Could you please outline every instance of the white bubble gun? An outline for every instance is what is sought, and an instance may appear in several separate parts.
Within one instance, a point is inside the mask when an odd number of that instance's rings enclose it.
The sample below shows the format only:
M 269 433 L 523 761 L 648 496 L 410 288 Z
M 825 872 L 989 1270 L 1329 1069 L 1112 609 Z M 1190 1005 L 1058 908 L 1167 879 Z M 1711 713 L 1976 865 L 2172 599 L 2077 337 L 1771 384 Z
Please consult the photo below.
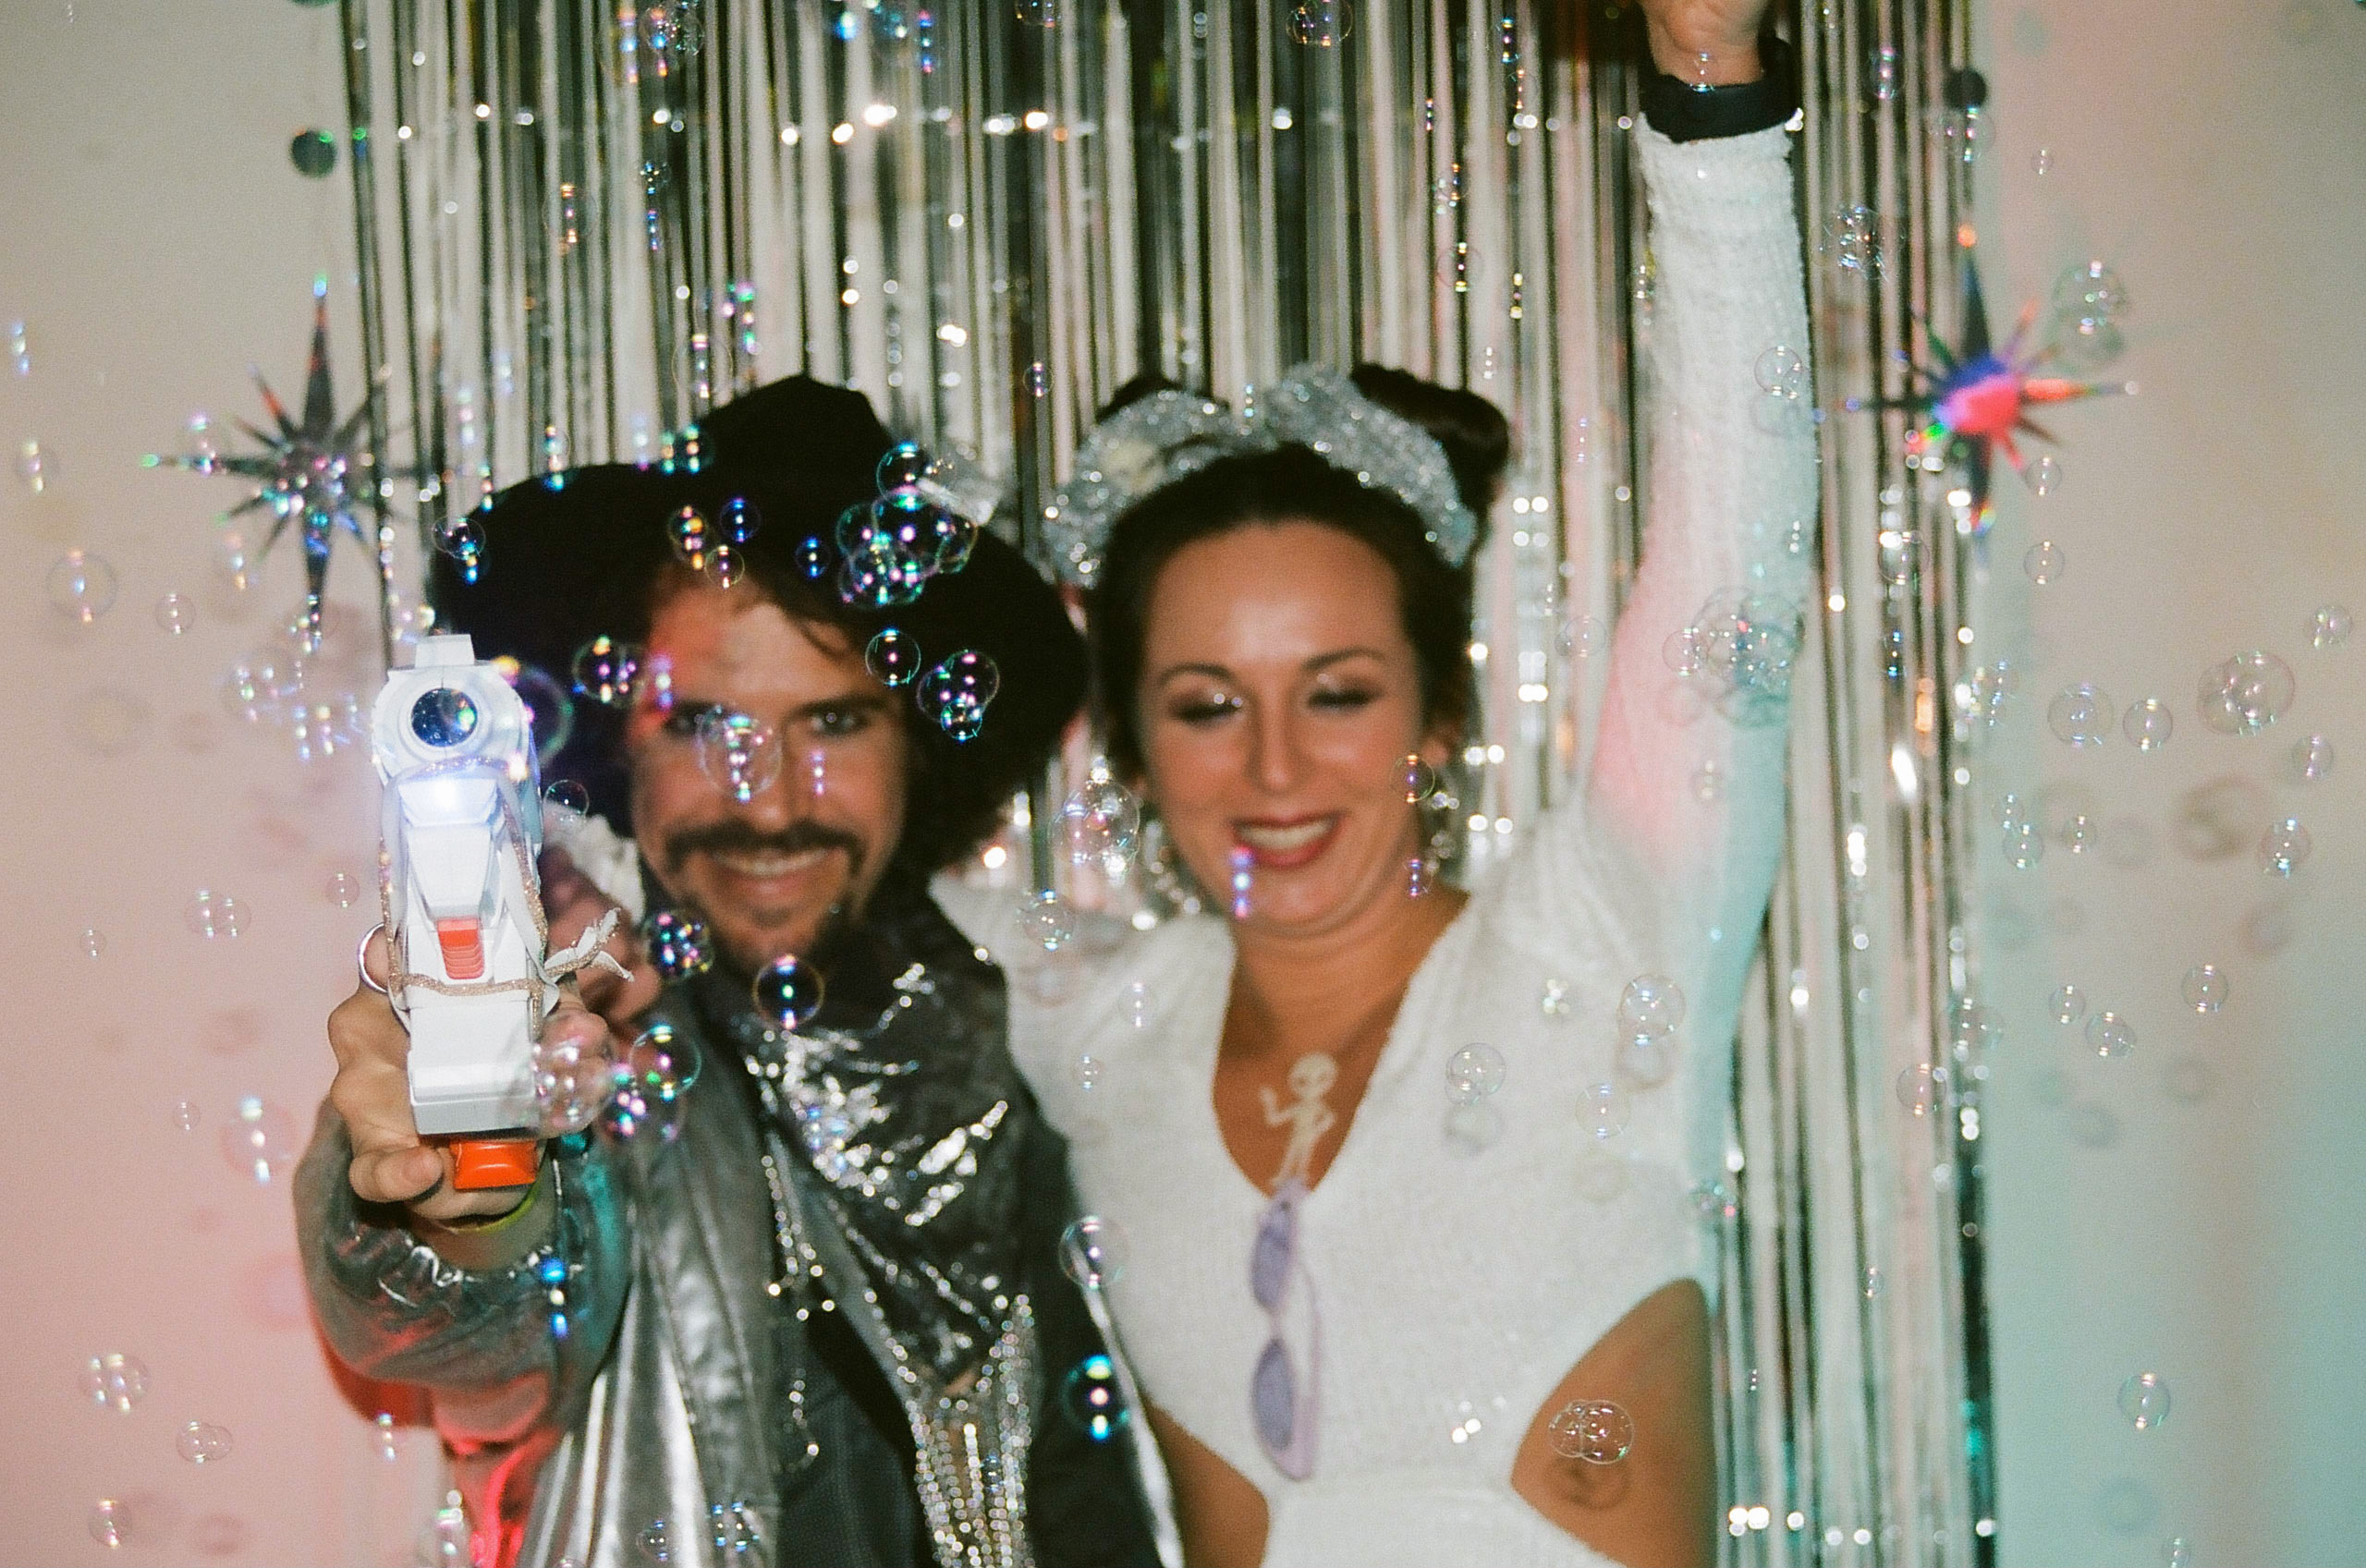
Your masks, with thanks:
M 389 996 L 410 1032 L 409 1090 L 416 1125 L 428 1141 L 449 1140 L 463 1190 L 517 1185 L 533 1180 L 539 1122 L 533 1043 L 558 994 L 547 975 L 535 867 L 543 838 L 536 751 L 528 708 L 495 666 L 477 660 L 469 636 L 422 638 L 409 667 L 392 670 L 372 712 L 372 760 L 384 785 L 382 843 L 393 960 Z

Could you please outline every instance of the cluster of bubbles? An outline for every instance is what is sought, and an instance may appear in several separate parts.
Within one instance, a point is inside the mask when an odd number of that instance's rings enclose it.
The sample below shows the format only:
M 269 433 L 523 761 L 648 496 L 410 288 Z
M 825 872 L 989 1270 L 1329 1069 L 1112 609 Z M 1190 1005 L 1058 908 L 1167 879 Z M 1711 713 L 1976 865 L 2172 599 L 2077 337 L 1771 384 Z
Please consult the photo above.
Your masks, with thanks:
M 746 567 L 744 549 L 755 537 L 762 526 L 761 509 L 748 498 L 737 497 L 726 500 L 712 521 L 694 505 L 683 504 L 666 521 L 668 541 L 677 561 L 722 588 L 733 587 L 744 577 Z
M 646 51 L 658 64 L 661 70 L 699 54 L 704 44 L 704 22 L 699 0 L 662 0 L 630 15 L 630 28 L 624 43 L 627 50 L 637 46 Z
M 700 918 L 680 910 L 653 910 L 640 922 L 639 931 L 644 952 L 665 979 L 671 981 L 688 978 L 707 971 L 714 964 L 715 953 L 708 928 Z
M 1667 665 L 1682 678 L 1701 680 L 1716 688 L 1720 710 L 1737 723 L 1774 723 L 1787 701 L 1793 667 L 1800 647 L 1799 610 L 1795 604 L 1771 594 L 1749 593 L 1712 601 L 1692 624 L 1671 635 L 1663 650 Z
M 695 1083 L 702 1064 L 694 1040 L 661 1021 L 639 1036 L 612 1071 L 613 1090 L 602 1116 L 603 1124 L 612 1135 L 621 1137 L 652 1135 L 661 1141 L 670 1141 L 678 1134 L 682 1094 Z
M 250 913 L 246 905 L 232 895 L 211 889 L 199 889 L 184 909 L 184 923 L 193 934 L 210 940 L 231 940 L 241 935 L 250 924 Z
M 1548 1440 L 1555 1453 L 1564 1458 L 1601 1466 L 1621 1462 L 1632 1451 L 1635 1436 L 1632 1419 L 1623 1407 L 1610 1401 L 1579 1400 L 1567 1403 L 1549 1419 L 1547 1429 Z
M 878 498 L 849 508 L 837 520 L 835 536 L 840 556 L 835 587 L 846 603 L 883 611 L 914 602 L 933 576 L 962 570 L 975 543 L 979 528 L 970 516 L 982 489 L 968 465 L 956 456 L 935 457 L 909 442 L 890 449 L 877 469 Z
M 965 648 L 936 665 L 919 680 L 915 693 L 922 711 L 957 742 L 968 742 L 982 733 L 988 707 L 1000 691 L 1000 672 L 994 660 L 987 654 Z
M 2256 650 L 2235 654 L 2206 670 L 2201 678 L 2197 701 L 2203 724 L 2216 733 L 2238 735 L 2259 735 L 2289 711 L 2297 688 L 2291 667 L 2275 654 Z
M 324 605 L 321 624 L 314 627 L 300 610 L 277 637 L 261 644 L 233 664 L 221 679 L 219 692 L 225 710 L 242 725 L 286 737 L 300 762 L 325 761 L 360 748 L 368 735 L 369 707 L 361 694 L 374 684 L 379 672 L 376 628 L 348 605 Z M 432 624 L 432 612 L 425 606 L 398 606 L 395 619 L 397 648 L 411 647 Z
M 150 1382 L 149 1369 L 139 1358 L 121 1353 L 106 1353 L 90 1356 L 80 1380 L 83 1395 L 98 1407 L 127 1414 L 147 1395 Z

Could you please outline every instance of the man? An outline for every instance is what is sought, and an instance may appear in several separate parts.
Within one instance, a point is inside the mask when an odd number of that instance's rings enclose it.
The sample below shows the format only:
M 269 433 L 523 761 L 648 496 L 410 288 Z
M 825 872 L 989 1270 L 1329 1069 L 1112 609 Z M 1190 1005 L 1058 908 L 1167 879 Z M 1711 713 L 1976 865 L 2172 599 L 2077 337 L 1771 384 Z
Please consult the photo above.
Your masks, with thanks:
M 952 539 L 916 602 L 875 611 L 847 603 L 841 513 L 872 500 L 887 437 L 860 395 L 799 379 L 750 393 L 704 421 L 698 472 L 592 469 L 509 491 L 487 512 L 478 582 L 439 562 L 434 587 L 440 617 L 475 637 L 480 653 L 559 670 L 596 634 L 646 648 L 622 714 L 584 703 L 570 752 L 599 811 L 630 829 L 638 866 L 588 830 L 546 860 L 544 894 L 554 948 L 635 895 L 704 919 L 719 954 L 712 968 L 662 988 L 636 943 L 618 947 L 634 978 L 592 980 L 549 1019 L 543 1045 L 613 1056 L 643 1023 L 672 1030 L 657 1118 L 625 1115 L 550 1145 L 532 1187 L 462 1193 L 409 1118 L 403 1027 L 372 978 L 330 1020 L 339 1069 L 298 1183 L 298 1218 L 313 1297 L 331 1344 L 365 1375 L 427 1385 L 473 1497 L 478 1557 L 533 1564 L 745 1562 L 831 1565 L 1143 1563 L 1157 1560 L 1128 1432 L 1060 1414 L 1065 1382 L 1111 1377 L 1090 1301 L 1061 1272 L 1061 1236 L 1075 1214 L 1062 1143 L 1038 1114 L 1006 1050 L 1003 978 L 929 898 L 928 878 L 973 850 L 1082 700 L 1082 648 L 1052 590 L 994 538 Z M 890 626 L 930 664 L 965 651 L 990 658 L 1001 676 L 979 717 L 929 681 L 887 686 L 865 653 Z M 820 1011 L 790 1030 L 759 1013 L 750 980 L 785 954 L 820 980 Z M 664 1037 L 652 1035 L 632 1060 L 653 1066 Z M 742 577 L 713 569 L 727 541 Z

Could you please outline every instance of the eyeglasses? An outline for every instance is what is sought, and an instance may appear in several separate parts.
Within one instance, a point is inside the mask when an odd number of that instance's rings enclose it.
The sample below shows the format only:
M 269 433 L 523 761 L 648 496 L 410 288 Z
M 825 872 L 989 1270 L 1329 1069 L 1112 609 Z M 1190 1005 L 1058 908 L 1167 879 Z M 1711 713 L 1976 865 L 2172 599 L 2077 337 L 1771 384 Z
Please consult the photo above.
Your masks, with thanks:
M 1314 1463 L 1318 1413 L 1316 1380 L 1319 1375 L 1320 1326 L 1314 1312 L 1313 1287 L 1297 1256 L 1298 1210 L 1307 1190 L 1296 1180 L 1283 1184 L 1261 1217 L 1250 1259 L 1250 1281 L 1257 1303 L 1268 1315 L 1271 1333 L 1253 1367 L 1250 1392 L 1252 1414 L 1260 1443 L 1277 1468 L 1293 1480 L 1311 1477 Z M 1308 1346 L 1303 1378 L 1287 1343 L 1283 1311 L 1293 1275 L 1303 1281 L 1307 1295 Z

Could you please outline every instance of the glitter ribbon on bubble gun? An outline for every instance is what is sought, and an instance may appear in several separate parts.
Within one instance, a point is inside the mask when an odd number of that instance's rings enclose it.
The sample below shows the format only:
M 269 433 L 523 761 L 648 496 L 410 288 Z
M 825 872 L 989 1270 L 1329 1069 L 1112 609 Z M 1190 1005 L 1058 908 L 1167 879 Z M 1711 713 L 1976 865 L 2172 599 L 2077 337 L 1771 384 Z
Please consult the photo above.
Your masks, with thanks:
M 460 1189 L 519 1185 L 534 1179 L 536 1141 L 555 1128 L 535 1049 L 564 976 L 594 962 L 616 967 L 597 947 L 614 927 L 613 914 L 567 951 L 550 956 L 536 866 L 543 832 L 530 710 L 494 666 L 478 660 L 465 635 L 423 638 L 409 667 L 391 671 L 372 713 L 373 760 L 383 784 L 382 871 L 391 956 L 388 995 L 411 1034 L 408 1068 L 415 1124 L 422 1136 L 452 1148 Z

